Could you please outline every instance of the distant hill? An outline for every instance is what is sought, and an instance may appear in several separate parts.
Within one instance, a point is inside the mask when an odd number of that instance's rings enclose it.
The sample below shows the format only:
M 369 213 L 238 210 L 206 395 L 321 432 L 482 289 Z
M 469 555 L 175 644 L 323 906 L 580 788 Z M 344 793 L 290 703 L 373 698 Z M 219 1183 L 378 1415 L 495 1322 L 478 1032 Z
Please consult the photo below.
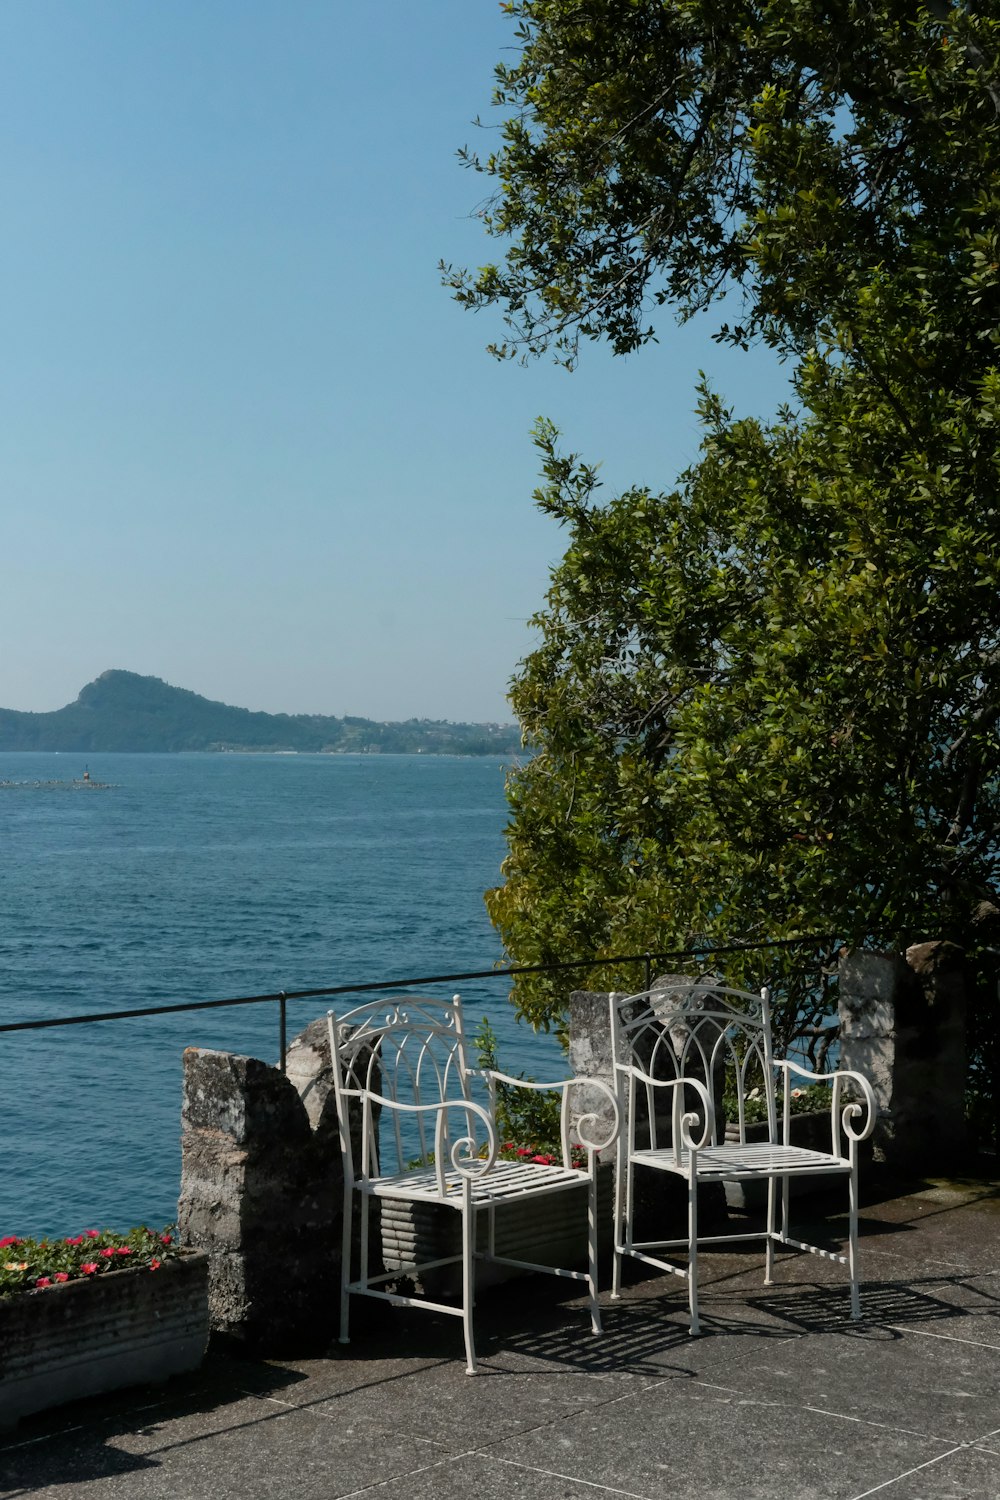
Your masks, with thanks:
M 111 669 L 83 688 L 75 702 L 47 714 L 0 709 L 0 750 L 81 752 L 260 751 L 510 754 L 521 746 L 517 727 L 424 720 L 384 723 L 360 718 L 254 712 L 210 700 L 191 691 L 170 686 L 158 678 Z

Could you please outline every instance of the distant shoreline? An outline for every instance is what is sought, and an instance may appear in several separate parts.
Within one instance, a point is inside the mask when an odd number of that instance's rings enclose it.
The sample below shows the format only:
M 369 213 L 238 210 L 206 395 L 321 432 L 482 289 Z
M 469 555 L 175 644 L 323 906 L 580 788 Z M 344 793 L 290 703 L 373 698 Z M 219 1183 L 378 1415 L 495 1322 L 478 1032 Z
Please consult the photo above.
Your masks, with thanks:
M 231 706 L 165 683 L 161 679 L 111 669 L 83 688 L 74 702 L 47 714 L 0 709 L 0 751 L 92 755 L 117 753 L 356 754 L 507 756 L 520 750 L 520 729 L 514 724 L 468 723 L 426 719 L 387 721 L 309 714 L 272 714 Z

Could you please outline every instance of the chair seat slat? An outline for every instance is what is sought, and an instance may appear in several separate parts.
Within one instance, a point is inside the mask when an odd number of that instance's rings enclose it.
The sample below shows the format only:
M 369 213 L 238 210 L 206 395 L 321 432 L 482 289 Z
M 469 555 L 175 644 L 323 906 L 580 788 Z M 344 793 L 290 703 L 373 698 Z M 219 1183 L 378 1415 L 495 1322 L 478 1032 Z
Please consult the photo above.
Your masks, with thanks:
M 850 1172 L 850 1161 L 834 1155 L 810 1149 L 778 1144 L 758 1143 L 734 1144 L 702 1149 L 697 1154 L 697 1170 L 699 1178 L 710 1176 L 768 1177 L 778 1175 L 799 1175 L 811 1173 Z M 656 1150 L 637 1150 L 632 1154 L 635 1162 L 688 1175 L 691 1161 L 691 1152 L 682 1149 L 680 1163 L 676 1161 L 673 1150 L 669 1147 Z
M 530 1165 L 519 1163 L 496 1162 L 482 1178 L 472 1180 L 471 1190 L 473 1205 L 481 1206 L 531 1196 L 547 1190 L 555 1191 L 578 1184 L 587 1184 L 589 1180 L 587 1172 L 558 1166 Z M 357 1184 L 372 1195 L 431 1202 L 451 1201 L 460 1206 L 462 1198 L 462 1183 L 456 1173 L 448 1173 L 446 1179 L 447 1195 L 442 1200 L 434 1169 L 420 1169 L 373 1179 Z

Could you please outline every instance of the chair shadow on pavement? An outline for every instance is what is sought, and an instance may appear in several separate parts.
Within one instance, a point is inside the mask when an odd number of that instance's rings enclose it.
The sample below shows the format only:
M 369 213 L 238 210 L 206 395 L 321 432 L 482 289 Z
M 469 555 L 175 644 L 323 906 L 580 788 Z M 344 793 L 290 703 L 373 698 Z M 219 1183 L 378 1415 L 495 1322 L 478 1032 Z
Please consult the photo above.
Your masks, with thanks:
M 602 1308 L 603 1334 L 597 1338 L 574 1327 L 507 1334 L 499 1342 L 496 1352 L 521 1354 L 591 1374 L 631 1374 L 655 1378 L 678 1374 L 693 1378 L 699 1374 L 683 1356 L 694 1344 L 688 1330 L 687 1307 L 676 1299 L 656 1298 L 610 1305 Z M 713 1310 L 710 1329 L 706 1320 L 706 1333 L 787 1338 L 787 1329 L 766 1328 Z
M 856 1322 L 849 1318 L 849 1290 L 845 1287 L 812 1284 L 786 1285 L 745 1297 L 748 1306 L 807 1334 L 834 1333 L 869 1340 L 893 1341 L 902 1338 L 907 1327 L 986 1315 L 1000 1318 L 1000 1296 L 969 1285 L 970 1278 L 956 1276 L 923 1277 L 913 1282 L 865 1282 L 861 1289 L 861 1320 Z M 938 1291 L 945 1294 L 949 1289 L 956 1292 L 963 1288 L 967 1301 L 962 1304 L 934 1294 Z

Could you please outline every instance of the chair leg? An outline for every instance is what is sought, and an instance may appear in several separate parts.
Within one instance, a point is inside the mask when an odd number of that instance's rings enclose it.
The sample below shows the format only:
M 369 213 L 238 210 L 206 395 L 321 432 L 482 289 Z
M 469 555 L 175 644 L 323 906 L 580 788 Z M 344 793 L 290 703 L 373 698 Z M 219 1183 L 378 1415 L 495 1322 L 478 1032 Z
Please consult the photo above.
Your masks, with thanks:
M 596 1335 L 602 1333 L 601 1313 L 598 1297 L 597 1186 L 596 1172 L 592 1171 L 588 1186 L 588 1282 L 590 1301 L 592 1332 Z
M 462 1213 L 463 1326 L 467 1361 L 466 1374 L 471 1375 L 478 1373 L 473 1331 L 473 1309 L 475 1297 L 475 1258 L 476 1218 L 471 1201 L 471 1189 L 467 1180 L 463 1186 L 464 1198 Z
M 350 1281 L 352 1254 L 353 1216 L 353 1189 L 349 1186 L 345 1187 L 342 1221 L 342 1253 L 341 1276 L 340 1320 L 339 1343 L 349 1344 L 349 1293 L 347 1289 Z
M 776 1216 L 776 1179 L 771 1176 L 768 1180 L 767 1218 L 767 1235 L 765 1261 L 765 1285 L 773 1285 L 774 1255 L 774 1243 Z
M 619 1151 L 615 1169 L 613 1227 L 613 1259 L 611 1296 L 613 1300 L 619 1300 L 621 1293 L 621 1272 L 623 1255 L 622 1248 L 625 1230 L 626 1211 L 631 1202 L 631 1193 L 626 1191 L 626 1180 L 631 1186 L 631 1169 L 626 1164 Z
M 851 1314 L 853 1319 L 858 1320 L 861 1316 L 858 1277 L 858 1251 L 857 1247 L 858 1229 L 858 1216 L 857 1165 L 855 1160 L 852 1165 L 849 1181 L 849 1234 L 848 1257 L 851 1286 Z
M 782 1178 L 781 1199 L 781 1232 L 783 1240 L 787 1240 L 790 1228 L 790 1179 L 787 1175 Z
M 700 1333 L 698 1310 L 697 1267 L 697 1180 L 693 1173 L 688 1183 L 689 1262 L 688 1269 L 690 1324 L 690 1334 L 694 1336 Z

